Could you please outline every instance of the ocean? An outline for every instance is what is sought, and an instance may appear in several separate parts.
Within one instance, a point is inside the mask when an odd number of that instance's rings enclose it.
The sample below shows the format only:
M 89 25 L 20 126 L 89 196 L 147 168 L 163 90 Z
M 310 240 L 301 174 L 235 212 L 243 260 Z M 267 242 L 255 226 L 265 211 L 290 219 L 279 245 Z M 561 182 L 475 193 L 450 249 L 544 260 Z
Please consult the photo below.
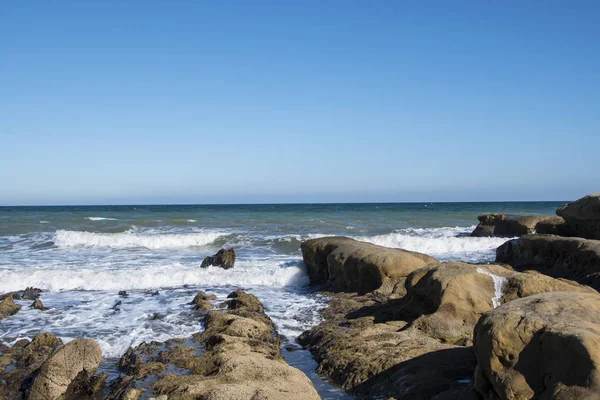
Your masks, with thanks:
M 327 304 L 326 296 L 310 290 L 299 247 L 303 240 L 331 235 L 343 235 L 385 246 L 422 252 L 443 260 L 460 260 L 472 262 L 493 261 L 496 249 L 506 238 L 470 238 L 479 214 L 492 212 L 535 215 L 554 215 L 554 210 L 566 202 L 499 202 L 495 203 L 426 203 L 223 205 L 0 207 L 0 293 L 23 289 L 30 286 L 44 289 L 41 299 L 49 311 L 41 311 L 29 308 L 30 301 L 16 301 L 24 306 L 19 313 L 0 322 L 0 343 L 10 344 L 43 331 L 51 332 L 66 341 L 81 336 L 94 338 L 101 347 L 106 361 L 118 358 L 130 347 L 145 341 L 184 337 L 203 329 L 201 321 L 188 304 L 199 290 L 217 294 L 222 300 L 233 290 L 241 288 L 256 294 L 290 347 L 300 333 L 319 322 L 319 310 Z M 315 364 L 306 350 L 284 351 L 288 362 L 309 374 L 323 398 L 344 398 L 346 394 L 331 387 L 314 373 Z M 223 247 L 234 248 L 237 254 L 236 266 L 228 271 L 214 267 L 200 269 L 201 260 Z M 119 290 L 129 291 L 129 298 L 118 297 Z

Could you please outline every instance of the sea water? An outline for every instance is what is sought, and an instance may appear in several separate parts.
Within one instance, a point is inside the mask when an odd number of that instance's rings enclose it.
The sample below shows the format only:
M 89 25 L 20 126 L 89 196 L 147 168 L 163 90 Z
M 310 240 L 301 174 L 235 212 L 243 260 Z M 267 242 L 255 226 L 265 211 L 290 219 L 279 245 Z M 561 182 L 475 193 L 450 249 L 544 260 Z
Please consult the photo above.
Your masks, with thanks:
M 327 298 L 308 289 L 309 282 L 300 252 L 302 240 L 330 235 L 343 235 L 381 245 L 422 252 L 442 260 L 460 260 L 474 262 L 494 261 L 495 250 L 505 238 L 469 238 L 479 214 L 491 212 L 550 215 L 564 202 L 447 203 L 260 205 L 93 206 L 61 207 L 0 207 L 0 293 L 23 289 L 29 286 L 44 289 L 41 299 L 49 311 L 41 311 L 29 308 L 30 301 L 16 301 L 23 306 L 19 313 L 0 322 L 0 343 L 10 344 L 43 331 L 51 332 L 66 341 L 78 337 L 91 337 L 99 343 L 107 360 L 119 357 L 130 347 L 146 341 L 188 336 L 203 329 L 200 318 L 188 304 L 199 290 L 216 294 L 221 301 L 233 290 L 241 288 L 257 295 L 289 346 L 293 346 L 298 335 L 320 321 L 319 310 L 327 305 Z M 299 350 L 298 354 L 284 353 L 289 362 L 308 373 L 324 398 L 344 398 L 344 393 L 335 390 L 314 373 L 315 364 L 307 351 Z M 228 270 L 212 267 L 200 269 L 203 258 L 223 248 L 235 248 L 237 256 L 235 268 Z M 130 295 L 124 299 L 117 294 L 125 289 Z

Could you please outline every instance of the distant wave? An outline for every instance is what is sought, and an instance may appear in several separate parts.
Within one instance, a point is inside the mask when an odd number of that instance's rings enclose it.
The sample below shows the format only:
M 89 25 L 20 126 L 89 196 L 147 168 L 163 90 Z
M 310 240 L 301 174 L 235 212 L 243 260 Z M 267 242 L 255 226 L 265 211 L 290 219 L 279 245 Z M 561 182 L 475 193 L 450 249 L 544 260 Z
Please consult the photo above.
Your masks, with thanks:
M 198 246 L 204 246 L 212 243 L 218 238 L 224 234 L 221 232 L 211 231 L 192 233 L 155 234 L 127 232 L 119 233 L 98 233 L 82 231 L 58 230 L 55 235 L 54 241 L 56 246 L 61 247 L 73 247 L 77 246 L 90 247 L 123 248 L 133 248 L 138 247 L 152 249 L 182 248 Z
M 427 254 L 442 260 L 482 261 L 483 260 L 492 261 L 495 256 L 495 249 L 509 239 L 505 238 L 489 237 L 469 237 L 470 232 L 476 227 L 466 227 L 424 228 L 414 228 L 402 229 L 390 234 L 353 237 L 358 240 L 370 242 L 378 245 L 415 251 Z
M 117 220 L 116 218 L 102 217 L 86 217 L 86 219 L 93 221 L 110 220 Z

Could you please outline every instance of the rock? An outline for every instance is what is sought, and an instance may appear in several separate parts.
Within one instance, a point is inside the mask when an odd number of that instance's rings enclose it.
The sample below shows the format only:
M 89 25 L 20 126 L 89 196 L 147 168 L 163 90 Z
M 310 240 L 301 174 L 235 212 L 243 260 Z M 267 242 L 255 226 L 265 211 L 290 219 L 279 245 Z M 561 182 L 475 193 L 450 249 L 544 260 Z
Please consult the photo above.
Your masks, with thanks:
M 537 223 L 535 229 L 535 233 L 542 234 L 549 234 L 563 236 L 567 237 L 576 236 L 576 233 L 572 227 L 568 225 L 566 221 L 561 217 L 551 217 Z
M 91 378 L 94 374 L 100 364 L 102 352 L 100 348 L 96 342 L 90 339 L 75 339 L 62 347 L 46 360 L 42 365 L 38 374 L 35 378 L 32 385 L 29 396 L 29 400 L 36 400 L 59 399 L 65 398 L 75 392 L 88 387 Z
M 130 295 L 126 292 L 128 291 L 121 290 L 123 291 L 119 291 L 118 294 L 119 296 L 123 297 L 127 297 Z
M 600 296 L 595 293 L 548 292 L 512 301 L 484 314 L 476 326 L 474 332 L 474 348 L 478 363 L 474 387 L 486 399 L 596 399 L 600 390 Z
M 12 315 L 16 314 L 21 308 L 21 306 L 14 303 L 13 298 L 12 296 L 9 296 L 5 298 L 0 302 L 0 320 Z
M 304 241 L 301 246 L 304 261 L 307 267 L 312 284 L 327 284 L 329 290 L 338 291 L 348 291 L 362 293 L 378 290 L 386 294 L 392 293 L 395 288 L 402 291 L 404 278 L 413 271 L 437 260 L 424 254 L 400 249 L 392 249 L 343 237 L 326 237 Z
M 281 341 L 272 321 L 264 312 L 261 302 L 253 295 L 242 291 L 236 291 L 229 295 L 228 312 L 209 310 L 203 320 L 205 330 L 194 335 L 192 340 L 172 340 L 162 343 L 155 342 L 148 344 L 144 343 L 128 351 L 119 362 L 120 369 L 128 374 L 121 377 L 112 388 L 108 399 L 122 399 L 133 390 L 144 390 L 143 385 L 151 381 L 150 389 L 157 399 L 166 396 L 169 400 L 188 399 L 299 399 L 315 400 L 320 398 L 309 379 L 300 371 L 288 365 L 281 356 Z M 200 292 L 195 298 L 201 305 L 210 298 L 206 293 Z M 164 373 L 168 366 L 170 372 L 179 369 L 182 373 Z
M 509 264 L 518 270 L 531 269 L 556 278 L 566 278 L 592 287 L 600 291 L 600 241 L 571 237 L 567 238 L 553 235 L 527 235 L 517 239 L 510 240 L 499 247 L 496 252 L 496 261 Z
M 591 239 L 600 239 L 600 193 L 596 193 L 584 197 L 557 209 L 556 214 L 563 218 L 572 229 L 576 236 Z
M 43 311 L 47 310 L 47 309 L 39 299 L 36 299 L 31 305 L 30 307 L 35 309 Z
M 229 269 L 234 267 L 236 256 L 235 251 L 232 249 L 224 250 L 226 249 L 220 249 L 215 255 L 207 257 L 204 259 L 201 265 L 201 268 L 206 268 L 210 266 L 215 266 L 220 267 L 224 269 Z
M 475 229 L 470 235 L 474 237 L 514 237 L 524 235 L 535 232 L 537 224 L 555 217 L 541 216 L 525 216 L 517 215 L 495 214 L 485 214 L 478 217 L 479 223 Z
M 195 310 L 200 311 L 205 311 L 209 310 L 213 308 L 212 301 L 216 300 L 217 296 L 213 295 L 209 295 L 202 291 L 200 291 L 196 295 L 192 301 Z
M 40 295 L 43 291 L 40 289 L 31 287 L 27 287 L 24 291 L 22 298 L 25 300 L 36 300 Z
M 513 273 L 507 277 L 503 287 L 503 294 L 500 301 L 503 304 L 513 300 L 534 295 L 539 293 L 559 291 L 564 291 L 590 293 L 597 293 L 595 290 L 588 286 L 578 284 L 572 281 L 564 279 L 555 279 L 535 271 L 526 271 L 522 273 Z

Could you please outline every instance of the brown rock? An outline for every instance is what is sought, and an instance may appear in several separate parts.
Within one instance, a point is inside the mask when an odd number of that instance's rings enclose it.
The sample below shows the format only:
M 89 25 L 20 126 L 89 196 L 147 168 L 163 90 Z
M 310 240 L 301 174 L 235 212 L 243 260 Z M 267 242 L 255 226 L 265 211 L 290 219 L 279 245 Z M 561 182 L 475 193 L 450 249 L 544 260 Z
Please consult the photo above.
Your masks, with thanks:
M 12 296 L 9 296 L 0 302 L 0 320 L 9 316 L 16 314 L 21 308 L 21 306 L 14 303 L 13 298 Z
M 474 237 L 515 237 L 533 233 L 536 229 L 537 224 L 555 217 L 541 216 L 525 216 L 517 215 L 495 214 L 485 214 L 478 217 L 479 223 L 475 229 L 470 235 Z
M 386 294 L 392 293 L 396 287 L 403 287 L 397 283 L 402 283 L 405 277 L 413 271 L 437 260 L 424 254 L 405 250 L 388 248 L 343 237 L 326 237 L 304 241 L 301 246 L 304 261 L 307 267 L 312 284 L 328 283 L 330 290 L 366 293 L 377 289 Z
M 571 237 L 569 238 L 551 235 L 527 235 L 518 239 L 510 240 L 499 247 L 496 252 L 496 261 L 509 264 L 518 270 L 531 269 L 556 278 L 566 278 L 592 287 L 600 291 L 600 241 Z
M 31 305 L 30 307 L 36 309 L 44 311 L 47 310 L 47 309 L 39 299 L 36 299 Z
M 220 267 L 224 269 L 229 269 L 234 267 L 236 256 L 234 249 L 230 249 L 226 250 L 221 248 L 215 255 L 207 257 L 204 259 L 201 265 L 201 268 L 205 268 L 211 266 L 215 266 Z
M 200 311 L 205 311 L 209 310 L 213 308 L 212 301 L 216 300 L 217 296 L 213 295 L 209 295 L 202 291 L 199 291 L 196 295 L 192 301 L 195 310 Z
M 512 399 L 596 399 L 600 390 L 600 296 L 594 293 L 550 292 L 535 295 L 510 302 L 487 313 L 481 318 L 474 330 L 474 348 L 478 363 L 474 386 L 485 398 Z
M 49 358 L 44 363 L 41 367 L 39 373 L 34 379 L 29 396 L 29 400 L 61 399 L 83 388 L 87 388 L 91 379 L 99 365 L 101 360 L 101 350 L 97 343 L 90 339 L 75 339 L 62 347 Z
M 537 223 L 535 227 L 535 233 L 542 234 L 549 234 L 563 236 L 567 237 L 576 236 L 576 233 L 572 227 L 561 217 L 550 217 Z
M 596 193 L 584 197 L 566 205 L 560 208 L 556 211 L 557 215 L 564 218 L 573 231 L 576 236 L 592 239 L 600 239 L 600 193 Z

